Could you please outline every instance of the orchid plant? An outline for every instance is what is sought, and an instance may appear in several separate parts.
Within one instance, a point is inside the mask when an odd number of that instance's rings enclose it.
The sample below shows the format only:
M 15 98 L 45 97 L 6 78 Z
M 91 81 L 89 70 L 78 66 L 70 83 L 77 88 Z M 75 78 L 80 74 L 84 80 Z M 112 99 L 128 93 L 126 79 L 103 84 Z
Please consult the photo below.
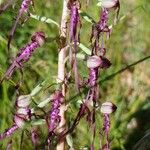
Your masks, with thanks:
M 80 41 L 80 36 L 82 39 L 82 34 L 80 35 L 81 24 L 80 11 L 82 8 L 80 0 L 64 0 L 63 10 L 62 17 L 62 21 L 60 27 L 60 48 L 58 56 L 58 70 L 57 87 L 48 99 L 44 101 L 37 105 L 40 109 L 47 105 L 51 106 L 49 111 L 44 114 L 46 115 L 42 118 L 47 125 L 47 138 L 45 144 L 49 150 L 54 149 L 55 145 L 57 150 L 65 150 L 65 139 L 67 135 L 72 133 L 82 118 L 86 116 L 86 120 L 92 132 L 92 141 L 89 147 L 92 150 L 96 149 L 95 148 L 94 144 L 96 132 L 96 122 L 95 124 L 97 109 L 101 107 L 98 105 L 99 95 L 99 91 L 98 79 L 102 70 L 110 67 L 111 63 L 106 57 L 106 49 L 105 44 L 109 38 L 111 34 L 111 29 L 108 23 L 109 21 L 109 15 L 112 9 L 117 10 L 116 15 L 118 17 L 120 7 L 119 0 L 102 0 L 98 2 L 98 5 L 101 6 L 99 20 L 92 25 L 91 39 L 89 38 L 91 42 L 91 48 L 90 55 L 87 55 L 84 60 L 86 60 L 86 66 L 89 70 L 88 77 L 85 81 L 80 81 L 78 71 L 77 59 L 78 49 Z M 14 124 L 4 132 L 0 134 L 0 141 L 7 137 L 9 137 L 18 129 L 26 128 L 24 123 L 31 122 L 35 119 L 34 114 L 34 108 L 32 109 L 30 105 L 32 98 L 34 94 L 28 95 L 19 95 L 16 101 L 15 108 L 16 106 L 13 122 Z M 43 45 L 46 40 L 45 33 L 42 31 L 35 33 L 31 38 L 31 42 L 21 49 L 1 80 L 1 84 L 4 79 L 9 79 L 12 75 L 15 70 L 23 68 L 23 63 L 27 62 L 30 58 L 35 50 Z M 71 75 L 69 73 L 73 71 L 73 80 L 77 88 L 76 88 L 79 93 L 82 93 L 82 87 L 86 87 L 88 89 L 86 94 L 85 94 L 76 117 L 71 125 L 67 127 L 65 115 L 67 111 L 67 106 L 65 100 L 67 94 L 69 81 Z M 103 115 L 104 120 L 102 129 L 106 138 L 106 143 L 103 144 L 101 150 L 109 150 L 110 148 L 109 134 L 110 130 L 110 120 L 109 115 L 116 110 L 116 106 L 111 102 L 107 102 L 102 104 L 101 108 L 101 112 Z M 19 20 L 22 15 L 27 12 L 33 0 L 23 0 L 21 4 L 17 18 L 12 28 L 9 36 L 8 45 L 8 49 L 10 48 L 10 44 L 17 26 Z M 32 136 L 31 140 L 35 147 L 37 148 L 36 144 L 38 143 L 36 140 L 36 130 L 32 130 Z M 65 63 L 70 63 L 71 67 L 69 71 L 64 67 L 67 67 Z M 107 38 L 105 42 L 104 38 L 105 34 Z M 69 47 L 69 55 L 68 57 L 67 53 Z M 67 56 L 70 60 L 69 62 L 67 61 Z M 116 17 L 113 22 L 116 23 Z M 56 144 L 53 143 L 56 139 Z

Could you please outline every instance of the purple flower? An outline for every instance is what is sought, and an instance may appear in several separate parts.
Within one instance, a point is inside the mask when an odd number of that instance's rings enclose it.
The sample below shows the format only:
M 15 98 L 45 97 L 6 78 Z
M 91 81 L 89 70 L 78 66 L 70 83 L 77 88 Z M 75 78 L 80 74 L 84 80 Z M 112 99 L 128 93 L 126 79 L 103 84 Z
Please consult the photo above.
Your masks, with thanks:
M 103 125 L 103 129 L 104 133 L 106 136 L 106 143 L 103 147 L 102 150 L 110 150 L 109 134 L 110 126 L 110 114 L 116 111 L 117 107 L 112 103 L 110 102 L 106 102 L 102 104 L 101 109 L 101 113 L 103 113 L 104 120 Z
M 6 131 L 5 129 L 5 132 L 0 134 L 0 140 L 2 140 L 7 137 L 11 136 L 19 127 L 15 124 L 10 128 L 9 127 Z
M 100 50 L 99 41 L 99 40 L 101 33 L 108 33 L 106 34 L 110 35 L 110 30 L 107 24 L 108 22 L 108 10 L 105 8 L 103 8 L 101 12 L 100 20 L 92 26 L 92 32 L 90 40 L 92 41 L 94 38 L 93 53 L 93 54 L 97 54 L 97 51 Z
M 2 140 L 7 137 L 11 136 L 18 128 L 22 128 L 24 126 L 25 122 L 30 120 L 31 118 L 31 111 L 29 107 L 29 105 L 30 103 L 27 104 L 27 101 L 30 101 L 29 97 L 26 95 L 21 95 L 23 96 L 19 96 L 16 101 L 16 110 L 13 120 L 14 124 L 11 126 L 13 127 L 11 127 L 6 130 L 5 131 L 5 132 L 0 134 L 0 140 Z M 24 99 L 25 103 L 22 102 Z M 21 102 L 20 104 L 19 102 L 20 100 Z M 20 105 L 21 104 L 21 107 L 19 107 Z
M 90 87 L 96 86 L 96 82 L 98 78 L 98 71 L 100 67 L 102 69 L 110 67 L 111 63 L 110 62 L 107 58 L 100 56 L 101 57 L 94 55 L 92 56 L 90 56 L 87 60 L 87 66 L 89 69 L 89 76 L 88 83 Z
M 12 75 L 14 71 L 15 70 L 19 68 L 22 68 L 23 67 L 23 63 L 28 61 L 32 55 L 32 54 L 36 49 L 44 44 L 45 40 L 45 34 L 42 32 L 37 32 L 32 36 L 31 41 L 31 42 L 24 47 L 20 49 L 20 53 L 18 53 L 12 64 L 10 66 L 6 72 L 2 80 L 1 79 L 1 83 L 5 78 L 9 79 Z
M 96 25 L 96 27 L 98 30 L 98 32 L 104 32 L 108 30 L 108 24 L 107 26 L 108 18 L 108 11 L 105 7 L 104 9 L 102 9 L 100 20 Z
M 79 16 L 77 4 L 75 1 L 73 4 L 73 2 L 69 5 L 71 5 L 70 7 L 71 11 L 70 9 L 71 13 L 70 11 L 71 14 L 70 21 L 70 42 L 77 42 L 77 29 L 79 21 Z
M 27 12 L 28 9 L 30 4 L 31 4 L 32 0 L 23 0 L 21 5 L 20 8 L 19 13 L 22 13 Z
M 93 68 L 89 69 L 89 76 L 88 83 L 90 87 L 92 87 L 96 85 L 96 82 L 98 78 L 98 68 Z
M 77 50 L 78 46 L 77 48 L 77 43 L 79 40 L 79 36 L 77 32 L 79 23 L 80 23 L 79 12 L 78 13 L 79 5 L 80 5 L 78 1 L 72 1 L 74 0 L 70 1 L 69 2 L 68 7 L 70 10 L 70 34 L 69 32 L 70 38 L 70 43 L 74 45 L 73 48 L 71 46 L 70 51 L 70 58 L 71 66 L 73 69 L 75 79 L 75 83 L 77 90 L 79 86 L 78 72 L 77 69 L 77 65 L 76 56 Z
M 60 90 L 56 90 L 53 94 L 52 97 L 52 101 L 50 115 L 47 121 L 48 125 L 49 135 L 48 139 L 48 143 L 50 144 L 52 136 L 55 134 L 55 129 L 56 129 L 58 125 L 61 120 L 61 118 L 59 114 L 60 112 L 60 107 L 63 102 L 64 102 L 64 98 L 61 91 Z

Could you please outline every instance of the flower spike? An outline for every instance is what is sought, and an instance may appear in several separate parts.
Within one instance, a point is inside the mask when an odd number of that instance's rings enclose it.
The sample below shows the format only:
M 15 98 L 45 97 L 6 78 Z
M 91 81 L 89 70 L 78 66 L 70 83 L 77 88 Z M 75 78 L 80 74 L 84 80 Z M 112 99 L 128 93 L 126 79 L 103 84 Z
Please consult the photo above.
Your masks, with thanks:
M 106 144 L 104 144 L 102 150 L 110 150 L 110 143 L 109 139 L 110 125 L 110 114 L 116 111 L 117 107 L 111 102 L 106 102 L 102 104 L 101 108 L 101 112 L 103 115 L 104 120 L 103 123 L 103 130 L 104 134 L 106 137 Z
M 75 83 L 78 90 L 79 84 L 78 74 L 77 67 L 77 62 L 76 58 L 77 48 L 78 50 L 77 42 L 79 42 L 79 33 L 77 33 L 78 31 L 78 26 L 81 26 L 79 14 L 78 9 L 79 11 L 80 5 L 80 4 L 78 0 L 71 0 L 68 5 L 68 6 L 70 10 L 70 31 L 69 36 L 70 34 L 70 43 L 73 44 L 73 49 L 71 46 L 70 51 L 70 57 L 71 67 L 73 68 L 75 79 Z
M 30 120 L 31 118 L 31 109 L 29 107 L 31 100 L 30 102 L 31 98 L 30 95 L 22 95 L 17 98 L 15 106 L 16 106 L 16 111 L 14 116 L 13 121 L 14 122 L 12 126 L 4 131 L 4 132 L 0 134 L 0 140 L 2 140 L 7 137 L 10 137 L 17 129 L 25 127 L 24 126 L 25 122 Z
M 60 114 L 59 116 L 60 111 L 60 107 L 64 100 L 64 98 L 62 92 L 59 90 L 57 90 L 53 93 L 52 98 L 52 103 L 51 108 L 50 115 L 47 119 L 48 128 L 49 132 L 48 139 L 48 146 L 50 146 L 52 141 L 52 138 L 55 134 L 55 130 L 57 127 L 61 119 Z
M 13 62 L 8 69 L 5 74 L 1 81 L 1 84 L 5 78 L 8 79 L 12 76 L 13 73 L 16 69 L 21 68 L 23 67 L 23 63 L 28 61 L 32 55 L 32 54 L 35 50 L 36 49 L 44 44 L 45 40 L 45 34 L 42 32 L 37 32 L 32 36 L 31 41 L 30 43 L 29 43 L 24 47 L 20 49 L 20 54 L 19 52 Z

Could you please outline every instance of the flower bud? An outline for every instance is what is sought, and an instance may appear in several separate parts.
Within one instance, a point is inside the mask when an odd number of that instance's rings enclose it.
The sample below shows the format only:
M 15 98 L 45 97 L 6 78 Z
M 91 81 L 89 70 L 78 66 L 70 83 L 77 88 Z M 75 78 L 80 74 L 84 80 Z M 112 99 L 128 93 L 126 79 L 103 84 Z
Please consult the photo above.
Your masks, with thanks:
M 106 102 L 102 104 L 101 109 L 101 113 L 106 114 L 110 114 L 116 111 L 117 107 L 112 103 L 110 102 Z
M 29 106 L 29 105 L 31 101 L 31 96 L 29 95 L 22 95 L 20 96 L 19 96 L 16 102 L 16 105 L 19 107 L 25 107 Z
M 101 62 L 101 58 L 95 55 L 94 56 L 90 56 L 87 61 L 87 67 L 90 68 L 96 68 L 100 66 Z
M 24 128 L 23 127 L 25 123 L 24 119 L 16 115 L 15 114 L 14 120 L 15 124 L 20 128 Z
M 101 6 L 107 9 L 109 9 L 115 7 L 119 1 L 120 0 L 102 0 L 101 2 Z

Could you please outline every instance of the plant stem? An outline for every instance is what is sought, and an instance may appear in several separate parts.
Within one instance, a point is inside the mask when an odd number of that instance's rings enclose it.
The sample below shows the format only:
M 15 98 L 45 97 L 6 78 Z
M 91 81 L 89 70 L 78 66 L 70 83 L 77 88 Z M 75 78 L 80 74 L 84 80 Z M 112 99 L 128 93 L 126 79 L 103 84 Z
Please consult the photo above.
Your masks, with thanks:
M 65 77 L 65 61 L 64 61 L 66 57 L 67 45 L 66 47 L 67 30 L 67 25 L 69 13 L 69 11 L 67 7 L 68 1 L 70 0 L 64 0 L 63 3 L 62 17 L 61 21 L 60 30 L 60 50 L 58 56 L 58 70 L 57 83 L 60 84 L 61 84 L 61 88 L 64 98 L 64 102 L 60 107 L 60 114 L 59 114 L 61 118 L 61 120 L 58 126 L 58 130 L 57 132 L 59 133 L 65 130 L 66 128 L 66 124 L 65 113 L 66 109 L 65 102 L 66 88 L 64 83 Z M 64 150 L 65 148 L 65 139 L 64 139 L 58 143 L 56 149 L 59 150 Z

